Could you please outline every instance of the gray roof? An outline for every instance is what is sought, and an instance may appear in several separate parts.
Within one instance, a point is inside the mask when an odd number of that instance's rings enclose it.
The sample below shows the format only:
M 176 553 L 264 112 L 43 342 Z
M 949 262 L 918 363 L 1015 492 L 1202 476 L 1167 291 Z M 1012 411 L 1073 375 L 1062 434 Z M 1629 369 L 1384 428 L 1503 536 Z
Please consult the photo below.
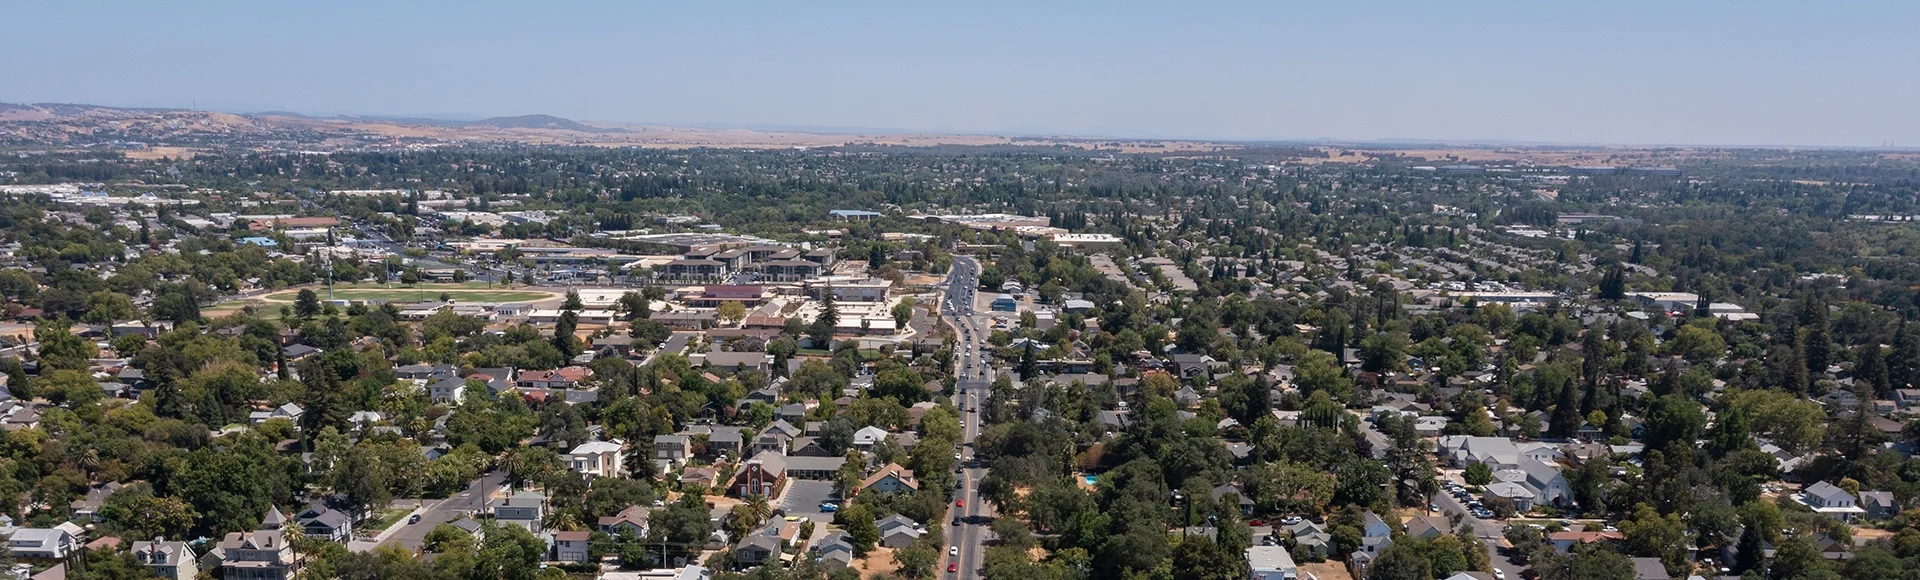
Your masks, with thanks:
M 1820 481 L 1805 489 L 1804 493 L 1810 496 L 1818 497 L 1827 502 L 1834 502 L 1839 501 L 1852 500 L 1853 496 L 1844 490 L 1826 481 Z

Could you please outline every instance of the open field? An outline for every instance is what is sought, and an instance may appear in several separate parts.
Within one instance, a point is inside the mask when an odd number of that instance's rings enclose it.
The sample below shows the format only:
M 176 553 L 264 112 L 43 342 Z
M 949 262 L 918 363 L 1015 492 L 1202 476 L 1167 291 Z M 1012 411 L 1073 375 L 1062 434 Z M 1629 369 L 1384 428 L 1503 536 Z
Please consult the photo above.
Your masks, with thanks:
M 332 293 L 333 299 L 346 300 L 409 301 L 434 300 L 444 293 L 459 301 L 482 302 L 526 302 L 555 298 L 560 295 L 551 292 L 535 290 L 510 290 L 479 288 L 458 284 L 420 284 L 412 287 L 400 287 L 388 288 L 376 286 L 356 287 L 344 287 L 336 285 Z M 292 289 L 266 295 L 259 298 L 272 302 L 294 302 L 300 290 Z M 324 287 L 314 288 L 323 300 L 327 299 L 327 293 Z

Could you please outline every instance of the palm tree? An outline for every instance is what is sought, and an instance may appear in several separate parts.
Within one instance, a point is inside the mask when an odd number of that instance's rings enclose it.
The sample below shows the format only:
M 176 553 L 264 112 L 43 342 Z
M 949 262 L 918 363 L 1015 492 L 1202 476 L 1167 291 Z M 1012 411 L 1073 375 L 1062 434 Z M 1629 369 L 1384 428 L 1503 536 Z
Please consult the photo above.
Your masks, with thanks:
M 747 503 L 750 513 L 754 516 L 756 523 L 764 521 L 772 516 L 772 509 L 769 501 L 764 495 L 755 493 L 749 496 Z

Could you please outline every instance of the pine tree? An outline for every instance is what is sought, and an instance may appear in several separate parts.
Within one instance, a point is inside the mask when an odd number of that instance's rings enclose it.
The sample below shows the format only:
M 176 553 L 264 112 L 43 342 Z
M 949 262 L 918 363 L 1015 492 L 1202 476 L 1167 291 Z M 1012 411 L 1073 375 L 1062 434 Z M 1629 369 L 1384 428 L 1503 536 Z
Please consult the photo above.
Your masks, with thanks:
M 1920 367 L 1920 343 L 1909 329 L 1908 325 L 1904 320 L 1896 332 L 1891 350 L 1886 357 L 1889 383 L 1892 388 L 1910 388 L 1918 378 L 1916 374 Z

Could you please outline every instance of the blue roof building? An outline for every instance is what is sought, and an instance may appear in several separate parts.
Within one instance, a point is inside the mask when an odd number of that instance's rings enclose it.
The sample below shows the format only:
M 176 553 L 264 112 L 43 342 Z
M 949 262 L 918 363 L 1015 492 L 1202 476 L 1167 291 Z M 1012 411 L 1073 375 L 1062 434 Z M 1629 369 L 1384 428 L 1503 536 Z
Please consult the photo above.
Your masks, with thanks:
M 267 237 L 246 237 L 241 240 L 241 243 L 254 245 L 262 247 L 272 248 L 278 246 L 277 241 Z

